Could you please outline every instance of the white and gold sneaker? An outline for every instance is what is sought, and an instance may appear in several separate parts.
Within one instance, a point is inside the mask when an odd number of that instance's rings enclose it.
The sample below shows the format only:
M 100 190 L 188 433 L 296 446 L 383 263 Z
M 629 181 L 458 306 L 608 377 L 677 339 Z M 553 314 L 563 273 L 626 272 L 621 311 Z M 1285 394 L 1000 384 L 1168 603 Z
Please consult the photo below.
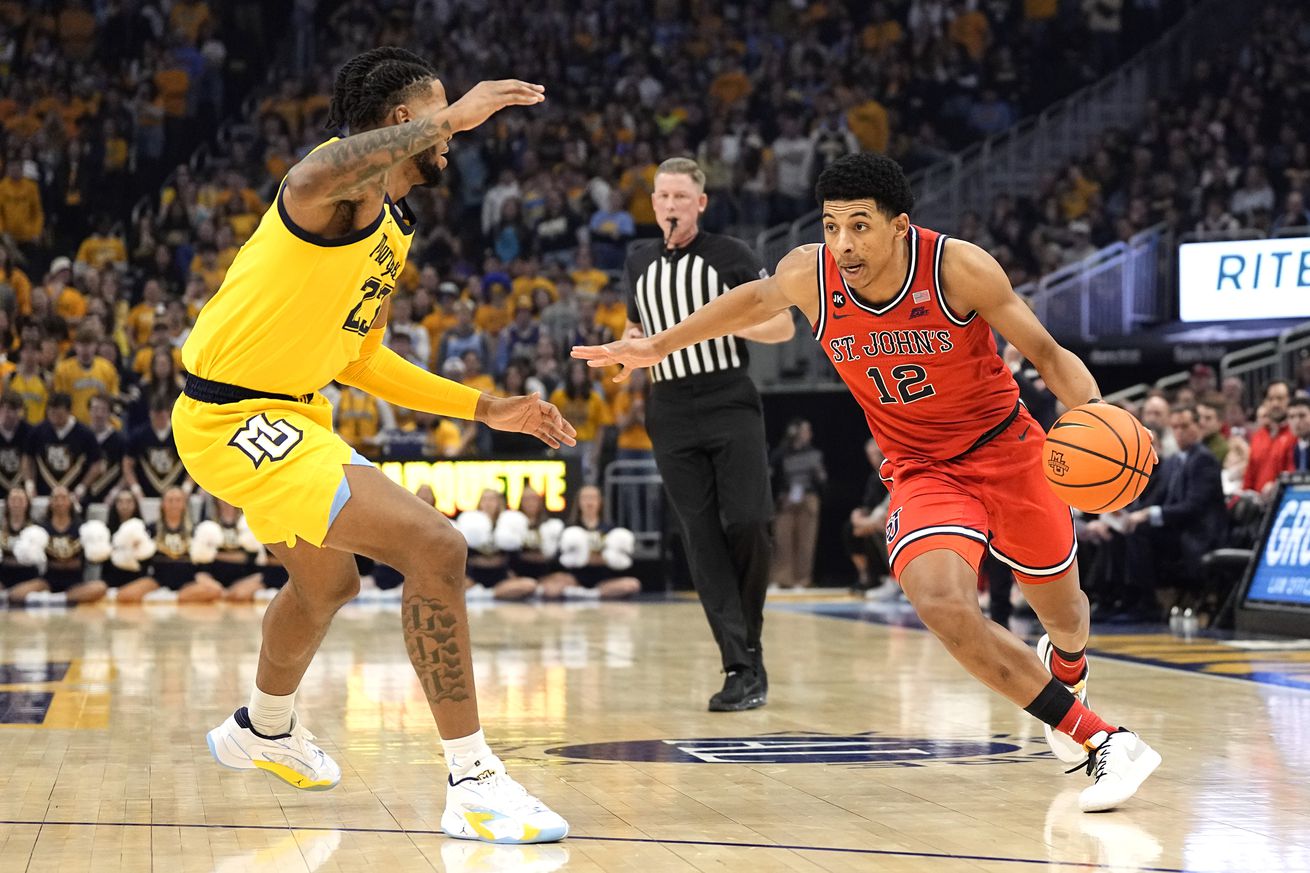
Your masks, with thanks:
M 559 841 L 568 834 L 568 826 L 564 819 L 552 811 L 509 776 L 498 758 L 491 756 L 474 763 L 469 776 L 456 780 L 449 778 L 446 804 L 441 823 L 446 835 L 453 838 L 501 844 L 527 844 Z
M 260 769 L 271 773 L 297 788 L 304 790 L 328 790 L 340 782 L 341 770 L 335 761 L 312 741 L 316 738 L 301 725 L 293 713 L 291 731 L 277 736 L 265 736 L 254 732 L 246 707 L 241 707 L 218 727 L 207 733 L 207 743 L 215 759 L 224 766 L 235 769 Z

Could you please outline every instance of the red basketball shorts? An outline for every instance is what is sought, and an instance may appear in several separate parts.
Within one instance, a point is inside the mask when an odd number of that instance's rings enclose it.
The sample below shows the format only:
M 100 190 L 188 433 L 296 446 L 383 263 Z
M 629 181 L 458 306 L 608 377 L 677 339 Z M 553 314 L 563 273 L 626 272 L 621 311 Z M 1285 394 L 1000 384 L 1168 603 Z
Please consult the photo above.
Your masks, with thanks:
M 891 495 L 887 527 L 891 571 L 897 579 L 914 558 L 929 551 L 947 549 L 959 555 L 977 572 L 986 549 L 1011 568 L 1022 583 L 1038 584 L 1062 577 L 1074 563 L 1077 548 L 1070 508 L 1054 494 L 1045 479 L 1041 463 L 1045 433 L 1023 406 L 1015 419 L 1001 434 L 960 458 L 951 461 L 909 460 L 884 463 L 881 474 L 890 481 Z

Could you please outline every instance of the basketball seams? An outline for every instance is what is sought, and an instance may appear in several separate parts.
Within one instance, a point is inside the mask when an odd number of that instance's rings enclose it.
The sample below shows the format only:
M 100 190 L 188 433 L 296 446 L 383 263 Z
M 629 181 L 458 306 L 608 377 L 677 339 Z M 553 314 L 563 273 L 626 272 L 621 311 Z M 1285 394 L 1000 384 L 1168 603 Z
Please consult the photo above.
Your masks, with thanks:
M 1114 488 L 1117 482 L 1120 488 L 1106 501 L 1095 508 L 1084 508 L 1088 513 L 1100 513 L 1119 503 L 1126 493 L 1131 493 L 1134 500 L 1151 474 L 1144 465 L 1142 427 L 1132 415 L 1115 407 L 1106 407 L 1105 415 L 1094 409 L 1079 407 L 1068 411 L 1052 429 L 1047 442 L 1118 467 L 1117 474 L 1107 479 L 1077 484 L 1052 480 L 1048 472 L 1048 480 L 1058 494 L 1061 489 Z M 1097 423 L 1110 432 L 1121 449 L 1122 459 L 1118 459 L 1102 451 L 1058 439 L 1060 428 L 1079 427 L 1097 429 Z M 1127 444 L 1126 434 L 1120 433 L 1118 425 L 1131 422 L 1135 444 L 1131 456 Z M 1077 412 L 1085 414 L 1087 421 L 1069 420 L 1065 417 Z M 1106 450 L 1112 450 L 1112 444 L 1104 446 Z
M 1048 437 L 1046 443 L 1058 445 L 1090 455 L 1113 464 L 1116 464 L 1126 470 L 1131 470 L 1140 473 L 1144 476 L 1149 475 L 1144 471 L 1140 470 L 1134 466 L 1128 463 L 1126 459 L 1122 461 L 1096 451 L 1081 446 Z M 1112 477 L 1108 482 L 1115 481 Z

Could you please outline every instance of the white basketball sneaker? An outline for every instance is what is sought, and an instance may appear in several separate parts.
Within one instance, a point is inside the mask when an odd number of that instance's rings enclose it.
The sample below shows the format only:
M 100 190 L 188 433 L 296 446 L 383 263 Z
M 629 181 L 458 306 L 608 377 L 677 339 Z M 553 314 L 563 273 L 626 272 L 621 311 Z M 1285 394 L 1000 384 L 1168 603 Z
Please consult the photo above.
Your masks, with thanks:
M 1162 757 L 1133 732 L 1121 728 L 1106 736 L 1102 733 L 1090 741 L 1099 742 L 1087 760 L 1088 772 L 1094 776 L 1094 783 L 1082 791 L 1079 797 L 1079 806 L 1085 812 L 1094 812 L 1114 809 L 1133 796 L 1141 785 L 1161 763 Z
M 1067 764 L 1077 764 L 1087 760 L 1088 751 L 1070 736 L 1059 731 L 1049 725 L 1043 724 L 1046 741 L 1058 759 Z M 1054 647 L 1048 635 L 1044 634 L 1037 643 L 1038 655 L 1046 669 L 1051 672 L 1051 664 L 1054 653 Z M 1089 666 L 1084 672 L 1082 679 L 1074 686 L 1065 685 L 1084 707 L 1087 702 L 1087 685 L 1090 670 Z
M 316 738 L 301 725 L 294 714 L 290 733 L 274 736 L 263 736 L 253 730 L 246 707 L 241 707 L 218 727 L 207 733 L 207 743 L 212 754 L 219 763 L 233 769 L 260 769 L 271 773 L 299 789 L 316 791 L 331 789 L 341 780 L 341 770 L 335 761 L 312 741 Z
M 456 781 L 449 777 L 446 804 L 441 823 L 446 835 L 453 838 L 503 844 L 526 844 L 559 841 L 568 834 L 568 823 L 508 776 L 499 758 L 492 756 L 475 763 L 472 774 Z

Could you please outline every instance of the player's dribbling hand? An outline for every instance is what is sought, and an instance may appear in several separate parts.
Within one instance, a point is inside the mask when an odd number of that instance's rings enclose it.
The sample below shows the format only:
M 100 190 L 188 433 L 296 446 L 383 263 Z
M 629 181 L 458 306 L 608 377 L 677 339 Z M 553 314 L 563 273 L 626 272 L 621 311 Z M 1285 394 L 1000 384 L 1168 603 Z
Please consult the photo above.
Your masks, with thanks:
M 656 349 L 652 339 L 644 338 L 625 339 L 598 346 L 574 346 L 570 354 L 573 358 L 586 360 L 590 368 L 601 369 L 615 365 L 622 365 L 623 369 L 612 380 L 617 383 L 625 382 L 630 377 L 633 370 L 649 367 L 659 362 L 663 357 Z
M 523 433 L 534 436 L 552 448 L 558 448 L 562 445 L 576 446 L 576 429 L 564 419 L 558 408 L 548 402 L 541 400 L 538 392 L 530 395 L 505 398 L 490 398 L 479 420 L 496 430 Z
M 457 131 L 471 130 L 485 122 L 490 116 L 507 107 L 517 105 L 533 105 L 544 101 L 544 86 L 517 80 L 495 80 L 479 82 L 450 107 L 452 127 Z

